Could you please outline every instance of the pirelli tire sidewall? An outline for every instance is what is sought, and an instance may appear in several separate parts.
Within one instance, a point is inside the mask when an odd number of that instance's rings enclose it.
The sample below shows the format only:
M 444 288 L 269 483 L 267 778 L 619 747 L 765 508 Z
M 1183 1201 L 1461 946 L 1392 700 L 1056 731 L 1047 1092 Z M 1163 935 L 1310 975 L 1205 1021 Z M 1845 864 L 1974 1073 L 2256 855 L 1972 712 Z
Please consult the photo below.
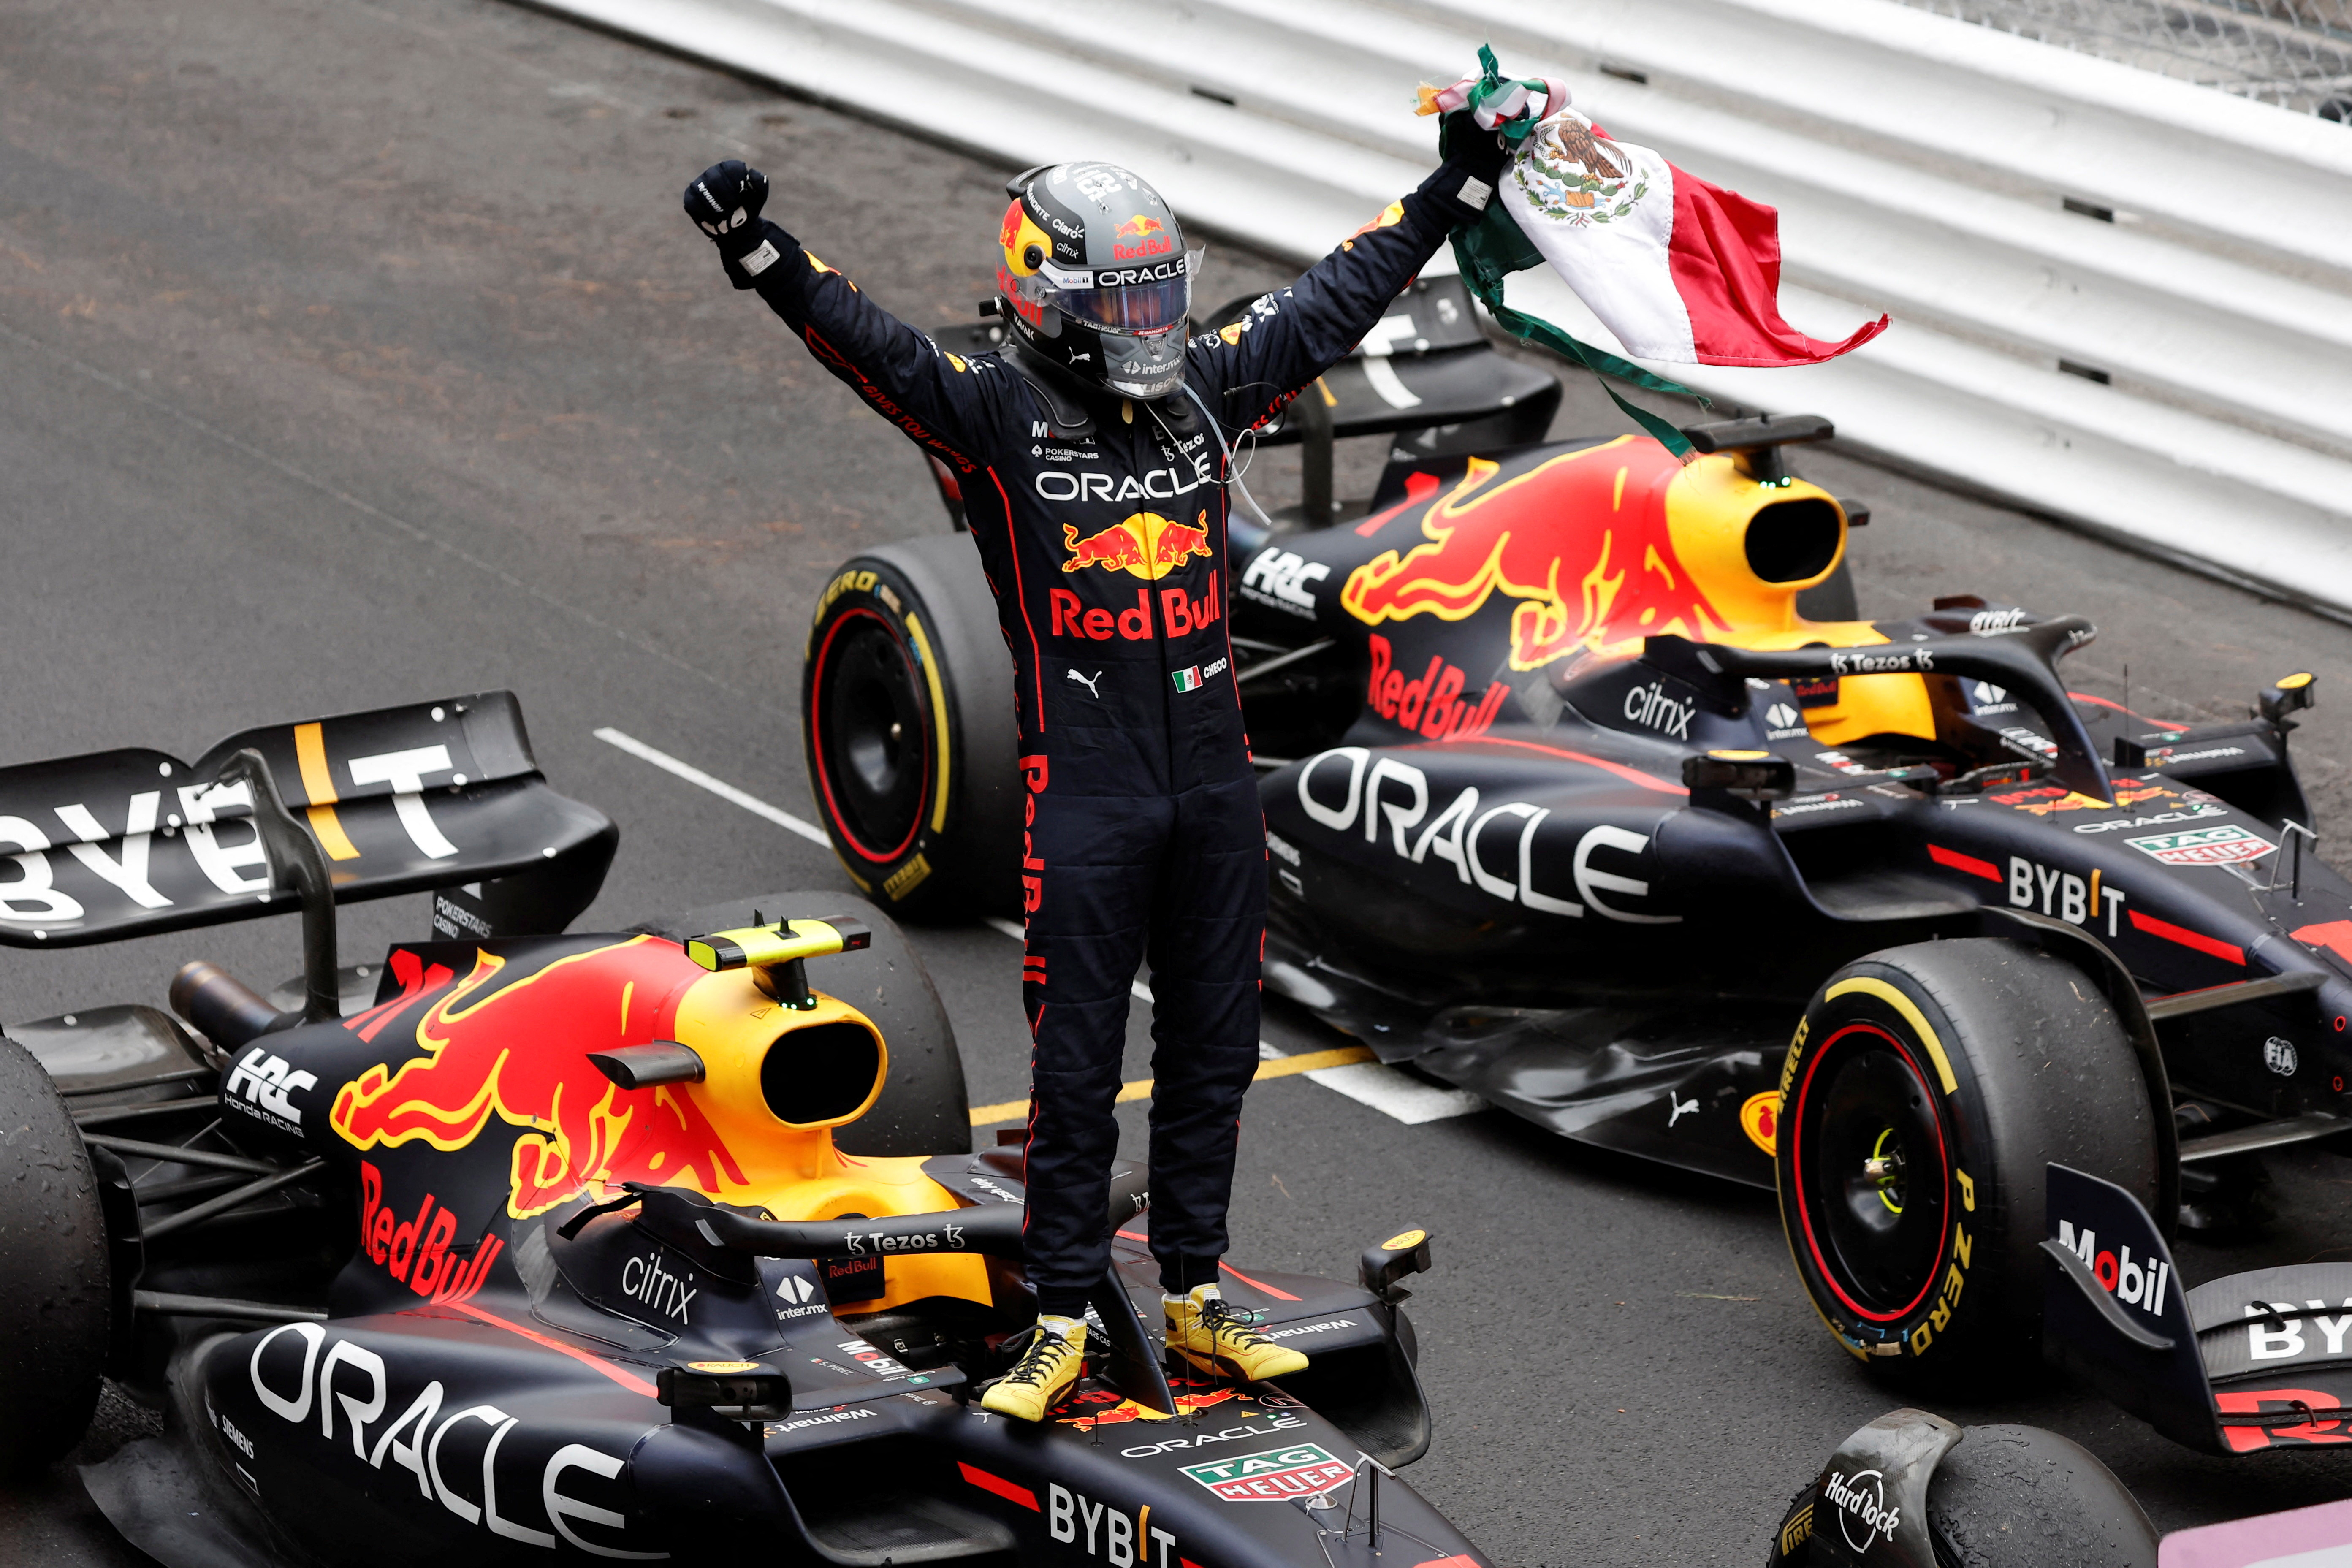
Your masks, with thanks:
M 803 663 L 803 730 L 814 805 L 839 859 L 866 897 L 898 920 L 950 921 L 1017 910 L 1021 805 L 1011 658 L 998 628 L 993 595 L 968 535 L 951 534 L 888 544 L 853 557 L 827 579 L 813 617 Z
M 19 1044 L 0 1035 L 0 1478 L 29 1473 L 55 1460 L 80 1442 L 93 1415 L 108 1361 L 115 1297 L 109 1233 L 97 1171 L 66 1102 L 40 1062 Z
M 1814 993 L 1784 1063 L 1775 1159 L 1783 1226 L 1797 1270 L 1825 1324 L 1874 1373 L 1941 1387 L 1965 1378 L 2005 1378 L 2038 1364 L 2046 1164 L 2055 1161 L 2105 1177 L 2152 1205 L 2157 1186 L 2157 1146 L 2139 1064 L 2122 1026 L 2098 989 L 2065 961 L 2008 941 L 1972 938 L 1891 949 L 1845 966 Z M 1838 1190 L 1859 1214 L 1869 1206 L 1849 1184 L 1861 1167 L 1851 1097 L 1838 1109 L 1848 1064 L 1870 1050 L 1892 1078 L 1913 1071 L 1926 1088 L 1943 1158 L 1933 1177 L 1908 1168 L 1902 1206 L 1930 1198 L 1941 1205 L 1940 1237 L 1929 1265 L 1924 1244 L 1875 1298 L 1859 1287 L 1839 1247 Z M 1849 1133 L 1842 1158 L 1832 1133 Z M 1929 1144 L 1922 1120 L 1914 1144 Z

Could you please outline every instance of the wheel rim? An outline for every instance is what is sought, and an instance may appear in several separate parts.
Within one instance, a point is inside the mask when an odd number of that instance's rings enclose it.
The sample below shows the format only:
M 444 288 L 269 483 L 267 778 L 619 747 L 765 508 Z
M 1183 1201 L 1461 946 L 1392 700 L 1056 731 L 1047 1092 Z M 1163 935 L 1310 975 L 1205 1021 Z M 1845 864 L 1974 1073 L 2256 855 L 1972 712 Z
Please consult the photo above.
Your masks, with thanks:
M 911 847 L 917 836 L 929 784 L 930 759 L 918 673 L 894 628 L 877 615 L 862 609 L 845 612 L 828 628 L 818 650 L 811 720 L 814 731 L 820 787 L 837 834 L 862 858 L 879 863 L 894 860 Z
M 1892 1321 L 1915 1310 L 1933 1289 L 1944 1254 L 1948 1224 L 1948 1158 L 1933 1087 L 1908 1045 L 1874 1025 L 1852 1025 L 1833 1035 L 1810 1064 L 1800 1086 L 1794 1117 L 1787 1118 L 1803 1237 L 1822 1279 L 1846 1309 L 1871 1321 Z

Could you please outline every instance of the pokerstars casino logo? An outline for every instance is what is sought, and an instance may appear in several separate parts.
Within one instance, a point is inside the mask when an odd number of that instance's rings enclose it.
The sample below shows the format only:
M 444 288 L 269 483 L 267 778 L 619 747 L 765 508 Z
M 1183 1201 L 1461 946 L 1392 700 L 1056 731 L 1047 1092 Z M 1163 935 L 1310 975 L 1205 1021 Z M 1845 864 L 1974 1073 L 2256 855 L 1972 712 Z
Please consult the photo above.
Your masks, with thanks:
M 1354 1469 L 1313 1443 L 1304 1444 L 1181 1468 L 1181 1473 L 1228 1502 L 1280 1501 L 1321 1495 L 1349 1480 Z
M 1899 1522 L 1901 1509 L 1885 1506 L 1883 1475 L 1875 1469 L 1856 1473 L 1851 1479 L 1834 1470 L 1822 1489 L 1822 1498 L 1839 1510 L 1840 1525 L 1849 1546 L 1857 1553 L 1866 1553 L 1882 1535 L 1890 1542 Z

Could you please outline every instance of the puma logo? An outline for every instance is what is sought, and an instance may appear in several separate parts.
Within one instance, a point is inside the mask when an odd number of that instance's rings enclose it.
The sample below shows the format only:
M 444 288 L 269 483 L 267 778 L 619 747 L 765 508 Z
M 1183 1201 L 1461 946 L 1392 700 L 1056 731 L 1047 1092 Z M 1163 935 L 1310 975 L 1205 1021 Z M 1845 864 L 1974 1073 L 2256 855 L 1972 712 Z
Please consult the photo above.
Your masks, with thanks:
M 1698 1102 L 1695 1097 L 1687 1100 L 1681 1100 L 1670 1090 L 1670 1131 L 1683 1114 L 1696 1112 L 1699 1108 Z
M 1069 680 L 1082 684 L 1089 690 L 1090 695 L 1099 700 L 1099 694 L 1097 685 L 1103 672 L 1098 671 L 1092 677 L 1084 676 L 1074 668 L 1069 668 L 1066 672 Z

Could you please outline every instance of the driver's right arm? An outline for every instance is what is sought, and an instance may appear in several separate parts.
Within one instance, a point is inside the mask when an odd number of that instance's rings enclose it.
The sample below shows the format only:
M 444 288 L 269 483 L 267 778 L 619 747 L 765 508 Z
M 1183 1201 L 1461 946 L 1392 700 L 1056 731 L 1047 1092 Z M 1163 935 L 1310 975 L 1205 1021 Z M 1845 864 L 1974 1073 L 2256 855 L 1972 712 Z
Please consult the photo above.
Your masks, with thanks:
M 687 189 L 686 210 L 718 245 L 728 277 L 739 289 L 754 289 L 803 342 L 815 358 L 877 412 L 914 440 L 965 468 L 989 460 L 1000 405 L 1007 394 L 1002 373 L 939 349 L 929 338 L 867 300 L 846 278 L 809 253 L 782 226 L 759 216 L 768 188 L 764 177 L 737 163 L 716 165 Z

